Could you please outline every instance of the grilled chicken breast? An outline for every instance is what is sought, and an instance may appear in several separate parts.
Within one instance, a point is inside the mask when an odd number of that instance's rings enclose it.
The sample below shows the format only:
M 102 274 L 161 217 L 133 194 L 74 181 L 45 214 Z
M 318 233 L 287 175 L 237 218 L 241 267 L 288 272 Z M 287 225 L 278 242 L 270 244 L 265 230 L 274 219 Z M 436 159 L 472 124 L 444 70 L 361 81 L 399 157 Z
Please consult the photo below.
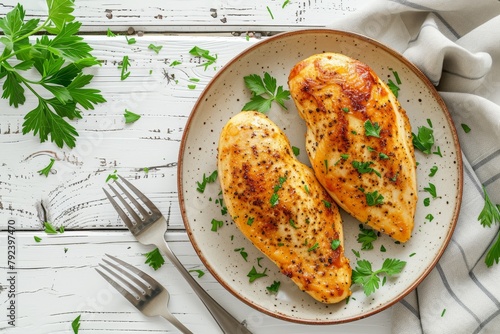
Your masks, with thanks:
M 304 291 L 320 302 L 327 303 L 337 303 L 350 295 L 351 271 L 348 260 L 344 255 L 342 221 L 338 208 L 330 196 L 318 182 L 311 169 L 297 160 L 286 136 L 269 118 L 258 112 L 248 111 L 239 113 L 228 121 L 221 133 L 218 149 L 218 171 L 224 199 L 229 213 L 240 230 L 252 243 L 278 266 L 283 274 L 289 277 Z
M 413 228 L 417 199 L 416 168 L 410 123 L 405 111 L 389 88 L 366 64 L 340 54 L 326 53 L 312 56 L 296 64 L 289 74 L 289 86 L 291 94 L 300 115 L 307 124 L 306 149 L 317 178 L 341 208 L 362 222 L 400 242 L 409 240 Z

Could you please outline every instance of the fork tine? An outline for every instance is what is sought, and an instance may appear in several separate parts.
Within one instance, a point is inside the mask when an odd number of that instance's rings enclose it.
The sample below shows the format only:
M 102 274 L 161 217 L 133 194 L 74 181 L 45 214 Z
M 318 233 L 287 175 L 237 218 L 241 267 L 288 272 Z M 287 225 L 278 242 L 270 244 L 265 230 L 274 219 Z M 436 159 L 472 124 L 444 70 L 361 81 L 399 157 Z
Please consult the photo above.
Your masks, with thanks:
M 119 175 L 118 176 L 132 191 L 133 192 L 141 199 L 151 211 L 157 213 L 157 214 L 161 214 L 160 210 L 140 191 L 131 183 L 124 178 Z
M 121 294 L 133 305 L 137 308 L 138 308 L 139 303 L 139 299 L 126 290 L 98 268 L 95 268 L 96 271 L 111 285 Z
M 163 288 L 154 278 L 144 272 L 133 266 L 124 261 L 117 258 L 106 253 L 105 255 L 109 257 L 118 263 L 122 265 L 139 276 L 151 286 L 151 289 L 158 289 L 162 290 Z
M 136 224 L 139 224 L 143 219 L 135 212 L 122 195 L 120 195 L 116 189 L 110 185 L 109 186 L 110 188 L 126 209 L 133 218 L 135 220 Z M 133 202 L 136 200 L 132 198 L 126 192 L 125 195 L 126 196 Z M 144 212 L 140 212 L 144 215 Z M 114 182 L 117 184 L 119 183 Z M 147 217 L 146 216 L 142 216 L 145 217 Z
M 145 210 L 142 205 L 140 205 L 137 201 L 119 182 L 115 182 L 116 185 L 120 188 L 127 198 L 129 198 L 129 199 L 145 218 L 149 216 L 151 214 Z M 130 211 L 133 211 L 131 207 L 125 202 L 121 201 L 129 208 L 126 208 Z
M 105 188 L 102 188 L 106 195 L 109 201 L 110 201 L 114 208 L 117 212 L 122 220 L 123 220 L 129 229 L 133 231 L 136 228 L 130 219 L 118 204 L 113 198 L 106 190 Z
M 103 257 L 103 262 L 104 262 L 118 271 L 124 275 L 131 280 L 147 293 L 148 293 L 148 291 L 151 287 L 151 285 L 147 285 L 143 282 L 134 276 L 128 271 L 123 267 L 111 262 L 104 258 Z M 130 269 L 131 266 L 127 266 L 127 269 Z M 107 255 L 115 260 L 117 259 Z

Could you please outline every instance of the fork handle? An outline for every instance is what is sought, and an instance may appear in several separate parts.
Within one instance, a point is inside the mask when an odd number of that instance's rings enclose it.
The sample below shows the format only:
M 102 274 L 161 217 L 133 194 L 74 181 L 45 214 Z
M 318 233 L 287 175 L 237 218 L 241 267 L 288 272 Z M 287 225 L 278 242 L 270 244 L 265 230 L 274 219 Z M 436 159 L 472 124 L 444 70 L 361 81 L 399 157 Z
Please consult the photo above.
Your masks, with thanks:
M 157 238 L 155 245 L 157 247 L 165 254 L 170 261 L 179 271 L 184 278 L 189 284 L 207 308 L 225 334 L 253 334 L 248 329 L 221 306 L 203 289 L 182 264 L 171 250 L 166 241 L 163 234 L 158 234 L 161 236 L 161 240 Z
M 168 321 L 178 329 L 184 334 L 193 334 L 193 332 L 191 331 L 183 324 L 173 315 L 169 312 L 167 308 L 166 307 L 160 315 L 162 317 Z

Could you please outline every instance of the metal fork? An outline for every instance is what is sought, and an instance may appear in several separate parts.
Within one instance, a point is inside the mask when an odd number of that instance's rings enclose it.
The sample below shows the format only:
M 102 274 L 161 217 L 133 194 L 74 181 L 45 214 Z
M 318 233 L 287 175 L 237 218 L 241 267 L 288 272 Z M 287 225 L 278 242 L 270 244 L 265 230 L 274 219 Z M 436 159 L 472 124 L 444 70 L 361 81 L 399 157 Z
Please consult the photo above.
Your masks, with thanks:
M 139 242 L 145 245 L 155 245 L 170 261 L 179 271 L 183 277 L 189 284 L 210 312 L 224 333 L 231 334 L 252 334 L 248 329 L 221 306 L 204 290 L 181 263 L 171 250 L 166 241 L 164 236 L 167 230 L 167 221 L 159 210 L 147 197 L 128 181 L 122 177 L 118 176 L 123 183 L 142 201 L 149 210 L 146 210 L 130 193 L 120 182 L 116 181 L 113 183 L 123 192 L 123 197 L 110 183 L 109 187 L 122 204 L 130 216 L 130 218 L 110 194 L 103 188 L 104 192 L 111 203 L 129 229 Z M 128 201 L 132 203 L 139 212 L 141 216 L 132 208 Z
M 95 268 L 98 273 L 105 279 L 140 311 L 147 316 L 160 316 L 167 320 L 180 330 L 183 334 L 193 334 L 190 330 L 179 321 L 176 317 L 172 315 L 168 308 L 168 304 L 170 297 L 169 293 L 163 286 L 150 276 L 144 272 L 125 262 L 108 254 L 105 254 L 117 263 L 113 263 L 105 258 L 102 259 L 105 264 L 99 264 L 106 272 L 99 269 Z

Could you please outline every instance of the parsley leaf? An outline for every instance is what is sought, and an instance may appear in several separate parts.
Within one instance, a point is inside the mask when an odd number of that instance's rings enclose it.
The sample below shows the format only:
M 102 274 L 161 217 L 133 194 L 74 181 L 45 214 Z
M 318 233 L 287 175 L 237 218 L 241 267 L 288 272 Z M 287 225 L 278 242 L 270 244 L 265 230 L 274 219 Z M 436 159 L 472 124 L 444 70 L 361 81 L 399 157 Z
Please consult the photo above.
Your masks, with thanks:
M 412 139 L 414 147 L 419 150 L 426 154 L 431 154 L 431 151 L 435 141 L 434 138 L 433 129 L 425 126 L 420 126 L 422 127 L 418 127 L 418 132 L 416 133 L 418 134 L 412 133 Z
M 44 229 L 45 233 L 50 234 L 57 234 L 57 230 L 56 229 L 51 223 L 46 221 L 45 223 L 44 221 Z
M 136 43 L 136 39 L 134 38 L 128 38 L 128 36 L 125 36 L 126 40 L 128 45 L 131 45 Z
M 200 182 L 197 181 L 197 191 L 201 193 L 203 193 L 205 190 L 206 186 L 208 183 L 212 183 L 216 180 L 218 175 L 218 171 L 216 170 L 214 170 L 207 178 L 204 172 L 204 175 L 203 173 L 202 181 Z
M 367 136 L 371 136 L 379 138 L 381 129 L 378 123 L 377 122 L 373 123 L 372 124 L 371 120 L 368 120 L 364 122 L 365 134 Z
M 247 88 L 252 92 L 252 96 L 249 102 L 244 105 L 242 109 L 243 111 L 254 110 L 264 113 L 268 111 L 271 107 L 272 102 L 274 101 L 280 105 L 283 109 L 287 109 L 283 101 L 290 99 L 290 93 L 288 90 L 284 90 L 282 86 L 277 86 L 277 82 L 276 78 L 272 77 L 269 73 L 265 72 L 263 78 L 256 74 L 252 74 L 244 77 L 244 81 Z
M 152 267 L 155 271 L 161 267 L 165 262 L 165 261 L 158 248 L 156 248 L 151 251 L 145 254 L 142 254 L 146 256 L 146 260 L 145 263 Z
M 140 119 L 141 115 L 139 115 L 126 109 L 125 108 L 124 116 L 126 125 L 127 124 L 132 123 Z
M 49 164 L 47 166 L 37 172 L 41 175 L 45 175 L 47 177 L 54 164 L 55 160 L 54 158 L 51 158 Z
M 251 283 L 255 281 L 256 279 L 261 278 L 267 276 L 266 272 L 267 270 L 267 268 L 266 267 L 262 273 L 257 272 L 255 266 L 252 266 L 252 268 L 248 274 L 247 273 L 247 277 L 249 277 L 249 282 Z
M 212 225 L 211 230 L 213 232 L 217 232 L 218 228 L 220 228 L 224 225 L 223 221 L 214 219 L 212 219 L 211 224 Z
M 206 60 L 208 60 L 198 66 L 203 66 L 205 71 L 206 71 L 208 67 L 216 62 L 218 56 L 216 55 L 212 55 L 211 56 L 210 51 L 197 47 L 199 46 L 194 46 L 189 52 L 192 56 L 197 56 Z
M 429 178 L 430 177 L 432 177 L 437 173 L 438 169 L 438 168 L 435 164 L 434 166 L 430 168 Z
M 437 191 L 435 185 L 433 183 L 429 183 L 428 187 L 425 187 L 424 190 L 425 191 L 429 193 L 433 198 L 436 198 L 437 196 Z
M 331 248 L 332 250 L 336 250 L 340 245 L 341 243 L 339 239 L 333 239 L 331 243 Z
M 108 36 L 106 37 L 114 37 L 118 36 L 116 34 L 112 32 L 110 28 L 108 28 L 107 31 L 106 35 Z
M 369 166 L 373 164 L 373 162 L 371 161 L 366 162 L 352 161 L 352 166 L 361 174 L 365 173 L 369 173 L 373 172 L 374 173 L 379 177 L 381 177 L 381 176 L 380 172 L 377 171 Z
M 370 250 L 374 248 L 373 246 L 373 242 L 378 239 L 377 233 L 372 229 L 364 228 L 362 224 L 358 227 L 360 228 L 360 233 L 358 234 L 357 241 L 362 244 L 362 250 Z
M 36 242 L 38 243 L 43 239 L 37 236 L 34 236 L 35 243 Z
M 163 46 L 161 45 L 159 45 L 149 44 L 148 49 L 149 49 L 153 50 L 157 55 L 159 53 Z
M 466 124 L 462 123 L 461 126 L 465 133 L 469 133 L 471 130 L 471 128 Z
M 247 257 L 248 259 L 248 254 L 245 250 L 244 248 L 238 248 L 233 250 L 236 252 L 239 252 L 240 254 L 246 262 L 248 262 Z
M 273 283 L 269 286 L 266 287 L 267 290 L 272 293 L 276 293 L 280 290 L 279 289 L 281 282 L 279 281 L 273 281 Z
M 123 80 L 127 79 L 130 74 L 130 71 L 128 71 L 128 67 L 130 66 L 129 58 L 128 55 L 125 55 L 122 60 L 121 64 L 117 67 L 121 69 L 120 79 L 123 81 Z
M 365 295 L 368 296 L 375 292 L 380 286 L 380 279 L 379 275 L 383 274 L 386 276 L 392 276 L 400 273 L 403 269 L 407 262 L 396 259 L 392 259 L 388 258 L 383 263 L 381 268 L 374 271 L 370 262 L 366 260 L 358 260 L 356 268 L 352 272 L 352 280 L 354 284 L 358 284 L 362 286 L 364 291 Z
M 500 224 L 500 205 L 494 205 L 491 201 L 484 187 L 483 188 L 485 202 L 484 206 L 478 218 L 483 227 L 491 227 L 492 224 Z M 488 251 L 485 258 L 485 262 L 488 267 L 491 267 L 494 263 L 498 264 L 500 260 L 500 232 L 499 232 L 495 241 Z
M 189 272 L 193 272 L 197 273 L 197 278 L 200 278 L 204 276 L 205 274 L 205 272 L 199 269 L 192 269 L 194 270 L 189 270 Z
M 79 315 L 73 320 L 71 324 L 74 334 L 78 334 L 78 333 L 80 326 L 80 321 L 81 315 Z
M 378 191 L 373 191 L 375 192 L 368 192 L 365 194 L 366 200 L 368 206 L 374 206 L 382 204 L 384 199 L 383 195 L 379 194 Z

